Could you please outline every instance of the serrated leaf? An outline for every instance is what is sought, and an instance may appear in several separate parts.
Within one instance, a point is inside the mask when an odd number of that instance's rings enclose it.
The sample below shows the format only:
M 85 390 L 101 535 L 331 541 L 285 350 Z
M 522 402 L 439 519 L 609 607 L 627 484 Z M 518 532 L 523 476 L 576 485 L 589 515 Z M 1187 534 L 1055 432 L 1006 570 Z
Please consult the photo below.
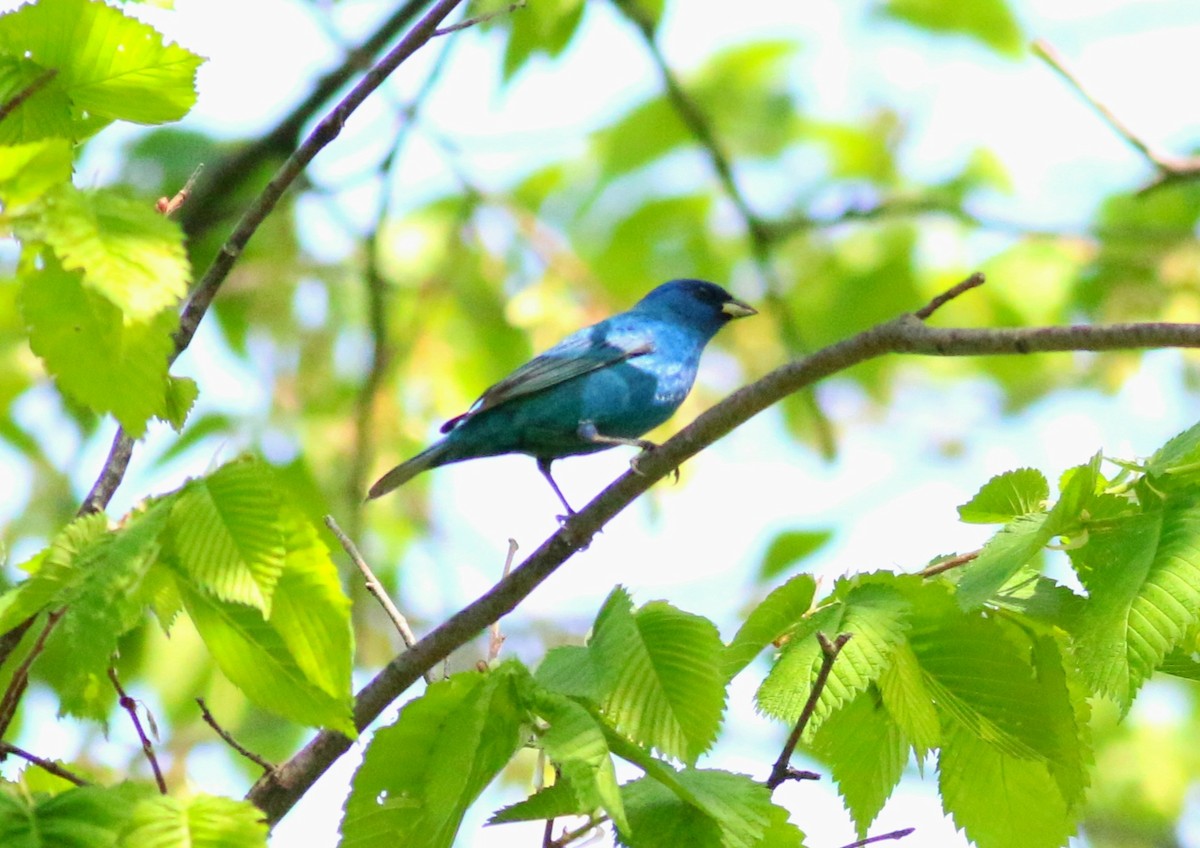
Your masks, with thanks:
M 537 742 L 575 791 L 578 798 L 589 803 L 582 811 L 587 813 L 601 806 L 618 827 L 629 830 L 618 786 L 614 766 L 601 721 L 582 706 L 568 698 L 543 690 L 533 697 L 534 711 L 549 724 Z
M 602 709 L 616 727 L 638 742 L 686 762 L 692 762 L 714 742 L 725 706 L 725 683 L 718 667 L 723 647 L 715 626 L 705 618 L 683 612 L 662 601 L 648 603 L 634 613 L 628 593 L 620 586 L 612 592 L 597 617 L 589 649 L 600 672 L 605 692 Z
M 965 611 L 977 607 L 991 599 L 1012 577 L 1041 552 L 1055 536 L 1047 513 L 1036 513 L 1015 518 L 986 543 L 975 560 L 967 566 L 957 588 L 957 599 Z
M 11 145 L 48 140 L 69 143 L 78 133 L 72 118 L 72 105 L 69 97 L 55 73 L 19 55 L 0 55 L 0 103 L 10 104 L 19 98 L 23 98 L 0 124 L 0 144 Z
M 179 378 L 168 376 L 164 420 L 178 433 L 182 432 L 186 419 L 198 396 L 198 387 L 195 381 L 190 378 Z
M 0 792 L 0 839 L 6 848 L 119 848 L 118 835 L 128 818 L 131 805 L 151 790 L 128 783 L 112 787 L 87 786 L 73 788 L 51 797 L 19 798 Z
M 269 468 L 254 460 L 238 460 L 227 464 L 208 476 L 191 482 L 176 497 L 171 516 L 169 553 L 199 589 L 212 593 L 217 599 L 245 604 L 260 610 L 263 617 L 270 617 L 272 594 L 283 570 L 285 553 L 283 510 L 279 493 Z
M 1111 696 L 1127 710 L 1141 684 L 1200 621 L 1200 505 L 1193 502 L 1169 503 L 1166 508 L 1116 519 L 1091 528 L 1086 544 L 1069 554 L 1089 597 L 1080 612 L 1075 633 L 1076 653 L 1084 679 L 1094 691 Z
M 816 588 L 816 580 L 810 575 L 803 574 L 795 576 L 771 592 L 749 615 L 723 653 L 722 668 L 725 679 L 730 680 L 741 671 L 767 646 L 796 624 L 811 608 Z
M 940 720 L 932 695 L 924 683 L 923 674 L 918 661 L 910 646 L 905 642 L 897 646 L 892 653 L 890 662 L 877 681 L 881 699 L 892 720 L 913 747 L 918 762 L 922 761 L 927 752 L 937 747 L 940 741 Z
M 84 285 L 103 296 L 120 309 L 127 323 L 146 321 L 164 310 L 173 309 L 186 293 L 191 277 L 191 269 L 183 243 L 182 231 L 177 223 L 155 211 L 150 204 L 108 189 L 82 191 L 67 183 L 48 196 L 35 229 L 38 237 L 51 247 L 65 270 L 82 272 Z
M 84 286 L 81 273 L 65 271 L 52 256 L 44 255 L 41 269 L 27 271 L 22 275 L 20 297 L 21 312 L 30 334 L 30 345 L 66 395 L 97 413 L 112 413 L 130 437 L 140 438 L 150 417 L 164 418 L 168 414 L 166 397 L 168 358 L 175 348 L 171 336 L 179 322 L 174 310 L 167 309 L 143 321 L 126 321 L 120 310 L 105 298 Z
M 1041 472 L 1031 468 L 1023 468 L 995 476 L 988 481 L 970 501 L 958 507 L 961 521 L 972 523 L 1006 523 L 1016 518 L 1042 510 L 1049 497 L 1049 488 L 1047 480 Z
M 1045 763 L 1014 756 L 985 742 L 961 726 L 947 725 L 938 761 L 939 785 L 944 809 L 975 843 L 981 846 L 1021 846 L 1025 848 L 1057 848 L 1066 844 L 1075 829 L 1076 814 L 1063 798 Z
M 544 788 L 520 802 L 506 806 L 492 815 L 485 824 L 493 825 L 517 822 L 551 819 L 563 816 L 587 814 L 591 809 L 579 800 L 579 796 L 569 781 L 560 780 L 554 784 Z
M 23 57 L 42 68 L 56 71 L 55 82 L 63 89 L 76 110 L 96 117 L 152 124 L 180 120 L 196 102 L 195 73 L 203 59 L 176 44 L 165 44 L 160 33 L 151 27 L 98 0 L 42 0 L 0 17 L 0 54 Z
M 146 797 L 135 805 L 118 844 L 120 848 L 263 848 L 267 845 L 267 826 L 262 811 L 245 801 L 210 795 L 198 795 L 185 799 L 169 796 Z
M 0 200 L 6 215 L 11 216 L 38 200 L 54 188 L 70 180 L 72 172 L 72 151 L 70 142 L 61 138 L 49 138 L 38 142 L 0 147 Z M 0 129 L 4 122 L 0 120 Z
M 1023 52 L 1025 40 L 1018 24 L 1004 0 L 974 0 L 970 3 L 945 2 L 945 0 L 889 0 L 883 7 L 887 14 L 933 32 L 966 35 L 986 45 L 1002 55 L 1017 57 Z
M 61 606 L 68 591 L 83 578 L 84 570 L 79 566 L 82 553 L 98 543 L 107 533 L 107 516 L 97 513 L 75 519 L 57 534 L 49 546 L 23 567 L 32 576 L 0 596 L 0 632 L 8 632 L 30 617 L 51 606 Z
M 1196 424 L 1172 438 L 1156 451 L 1146 463 L 1146 472 L 1154 481 L 1157 488 L 1170 489 L 1191 484 L 1200 476 L 1200 424 Z
M 390 848 L 407 843 L 432 848 L 450 848 L 465 811 L 521 746 L 529 715 L 522 705 L 521 690 L 528 686 L 528 671 L 510 660 L 485 674 L 465 672 L 431 685 L 423 695 L 404 706 L 394 724 L 376 732 L 355 775 L 341 826 L 341 848 Z
M 869 689 L 858 694 L 854 699 L 830 716 L 813 737 L 811 748 L 830 768 L 846 807 L 855 823 L 859 838 L 863 837 L 898 783 L 909 758 L 909 741 L 884 706 L 877 691 Z
M 625 784 L 622 788 L 631 830 L 618 832 L 619 842 L 631 848 L 663 848 L 686 845 L 690 848 L 757 848 L 769 828 L 776 824 L 777 818 L 767 787 L 745 776 L 724 771 L 687 768 L 678 772 L 675 777 L 697 801 L 689 804 L 657 780 L 647 777 Z
M 894 587 L 881 583 L 869 583 L 849 589 L 843 601 L 833 603 L 804 621 L 785 646 L 779 659 L 758 690 L 756 700 L 760 711 L 794 725 L 808 698 L 812 684 L 823 660 L 823 652 L 815 636 L 820 631 L 831 641 L 844 632 L 851 635 L 833 665 L 806 732 L 807 739 L 828 715 L 876 680 L 889 663 L 892 651 L 903 642 L 908 626 L 909 602 Z

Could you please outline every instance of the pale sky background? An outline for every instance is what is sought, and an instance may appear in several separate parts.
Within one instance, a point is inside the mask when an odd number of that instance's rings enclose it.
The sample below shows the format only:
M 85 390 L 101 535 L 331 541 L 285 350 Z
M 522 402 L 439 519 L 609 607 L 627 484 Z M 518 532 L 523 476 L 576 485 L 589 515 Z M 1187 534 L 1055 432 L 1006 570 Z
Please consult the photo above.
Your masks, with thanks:
M 1050 479 L 1099 450 L 1128 459 L 1145 455 L 1200 416 L 1182 381 L 1179 352 L 1149 354 L 1135 378 L 1114 398 L 1078 391 L 1037 404 L 1014 419 L 1001 419 L 999 394 L 984 384 L 937 384 L 922 378 L 918 360 L 899 400 L 878 421 L 853 389 L 834 383 L 821 387 L 822 404 L 840 429 L 840 459 L 829 465 L 789 442 L 776 415 L 765 413 L 686 465 L 685 485 L 656 487 L 654 509 L 639 501 L 528 600 L 512 618 L 555 616 L 580 621 L 579 637 L 613 584 L 627 585 L 639 603 L 658 598 L 714 619 L 731 638 L 739 612 L 729 600 L 745 598 L 766 543 L 782 528 L 833 528 L 835 540 L 808 564 L 827 581 L 856 570 L 919 568 L 935 554 L 978 547 L 990 531 L 957 523 L 955 509 L 992 475 L 1020 466 L 1040 467 Z M 684 73 L 722 46 L 771 37 L 798 37 L 803 43 L 795 79 L 805 105 L 821 117 L 854 119 L 876 105 L 896 108 L 910 125 L 903 159 L 916 175 L 948 174 L 979 146 L 993 150 L 1009 170 L 1015 190 L 979 212 L 1037 227 L 1083 228 L 1103 194 L 1146 180 L 1150 169 L 1038 60 L 1008 61 L 957 38 L 927 38 L 873 16 L 870 2 L 741 0 L 738 4 L 674 0 L 661 33 L 667 58 Z M 498 86 L 498 39 L 465 31 L 424 120 L 460 145 L 473 182 L 498 189 L 540 163 L 583 148 L 587 135 L 659 85 L 646 57 L 607 4 L 592 3 L 582 39 L 558 62 L 535 60 L 508 89 Z M 1151 143 L 1182 153 L 1198 140 L 1193 84 L 1200 76 L 1200 3 L 1100 0 L 1046 0 L 1013 4 L 1028 36 L 1048 38 L 1095 93 Z M 224 135 L 252 136 L 293 104 L 338 54 L 314 18 L 284 0 L 176 0 L 176 11 L 137 10 L 169 36 L 211 60 L 200 71 L 200 101 L 185 125 Z M 440 619 L 484 591 L 498 576 L 509 536 L 530 552 L 556 527 L 554 497 L 526 457 L 463 464 L 435 472 L 432 514 L 449 518 L 411 557 L 406 583 L 423 619 Z M 787 730 L 754 716 L 751 697 L 766 665 L 760 661 L 734 682 L 723 741 L 700 763 L 766 777 Z M 199 379 L 205 409 L 262 409 L 264 379 L 231 358 L 209 325 L 178 366 Z M 274 847 L 334 845 L 345 788 L 358 759 L 345 757 L 275 830 Z M 391 134 L 386 109 L 368 104 L 311 170 L 316 181 L 336 188 L 367 172 Z M 933 779 L 906 781 L 870 832 L 917 826 L 904 847 L 966 844 L 941 814 Z M 161 427 L 141 446 L 110 512 L 120 514 L 147 492 L 168 490 L 242 447 L 228 442 L 158 471 L 147 461 L 172 441 Z M 830 781 L 786 785 L 775 793 L 815 848 L 842 846 L 855 838 Z M 467 819 L 459 845 L 537 845 L 541 825 L 479 829 L 489 812 L 520 797 L 521 787 L 492 789 Z M 556 477 L 574 503 L 581 505 L 626 468 L 628 454 L 620 450 L 556 464 Z M 454 185 L 439 154 L 417 135 L 402 171 L 400 205 L 415 205 Z M 932 224 L 923 243 L 938 263 L 974 267 L 1004 243 L 989 235 L 951 245 Z M 193 771 L 199 789 L 241 796 L 247 786 L 215 745 Z M 304 210 L 308 249 L 333 259 L 349 248 L 347 238 L 315 206 Z M 347 44 L 371 27 L 393 3 L 345 2 L 335 8 Z M 61 724 L 23 739 L 44 756 L 69 756 L 77 735 Z M 1179 702 L 1150 688 L 1131 720 L 1171 721 Z M 350 220 L 368 221 L 376 204 L 370 187 L 339 191 L 339 203 Z M 750 378 L 710 352 L 701 379 L 726 390 Z M 107 429 L 86 450 L 76 482 L 82 494 L 103 461 L 112 432 Z M 86 157 L 78 181 L 101 184 L 113 168 L 112 149 L 101 146 Z M 393 84 L 400 93 L 413 90 L 429 51 L 402 68 Z M 505 651 L 536 665 L 539 653 L 512 640 Z M 34 393 L 24 414 L 36 419 L 52 400 Z M 110 743 L 125 752 L 131 733 L 118 720 Z M 754 200 L 768 207 L 775 187 L 747 185 Z M 962 442 L 964 452 L 948 459 L 935 450 L 937 442 Z M 1180 838 L 1200 847 L 1200 829 L 1187 823 Z M 114 145 L 134 130 L 110 132 Z M 367 520 L 387 521 L 386 507 Z M 43 693 L 47 716 L 56 707 Z

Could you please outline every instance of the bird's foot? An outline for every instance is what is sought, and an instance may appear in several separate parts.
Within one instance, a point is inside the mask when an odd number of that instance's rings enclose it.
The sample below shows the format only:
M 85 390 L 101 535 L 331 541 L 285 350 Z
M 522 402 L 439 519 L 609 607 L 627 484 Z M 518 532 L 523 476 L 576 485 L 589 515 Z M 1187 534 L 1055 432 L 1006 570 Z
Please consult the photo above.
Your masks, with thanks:
M 631 470 L 636 474 L 640 476 L 645 476 L 644 472 L 640 469 L 639 464 L 646 455 L 657 449 L 660 446 L 647 440 L 638 440 L 642 449 L 640 453 L 631 458 L 630 463 Z M 680 473 L 678 467 L 671 470 L 674 482 L 678 484 L 680 477 Z

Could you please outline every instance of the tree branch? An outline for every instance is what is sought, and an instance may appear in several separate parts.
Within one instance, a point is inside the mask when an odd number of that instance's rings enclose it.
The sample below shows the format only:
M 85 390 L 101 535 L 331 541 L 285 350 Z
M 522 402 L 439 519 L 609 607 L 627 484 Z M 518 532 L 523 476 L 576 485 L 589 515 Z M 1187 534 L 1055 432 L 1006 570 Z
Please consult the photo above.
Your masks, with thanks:
M 1033 52 L 1062 77 L 1099 115 L 1111 128 L 1142 155 L 1158 172 L 1157 178 L 1139 192 L 1148 192 L 1169 182 L 1200 177 L 1200 156 L 1180 157 L 1165 153 L 1152 146 L 1115 115 L 1105 103 L 1090 93 L 1076 74 L 1069 69 L 1060 55 L 1050 43 L 1043 39 L 1036 39 L 1032 46 Z
M 89 781 L 79 776 L 57 763 L 35 755 L 7 742 L 0 742 L 0 758 L 9 754 L 19 757 L 39 767 L 45 771 L 79 786 L 86 786 L 91 785 Z
M 203 698 L 198 697 L 194 699 L 201 710 L 203 720 L 235 751 L 256 764 L 266 772 L 270 772 L 275 768 L 273 764 L 240 744 L 230 733 L 222 728 L 208 708 Z
M 152 770 L 159 790 L 162 795 L 168 795 L 168 789 L 150 739 L 143 726 L 137 712 L 138 706 L 137 701 L 127 694 L 120 683 L 115 667 L 108 668 L 108 675 L 119 697 L 119 704 L 128 714 L 140 740 L 143 752 Z
M 813 682 L 811 690 L 799 716 L 766 782 L 767 789 L 773 790 L 788 780 L 801 778 L 801 774 L 790 767 L 791 758 L 798 743 L 810 720 L 826 684 L 833 665 L 845 644 L 850 640 L 852 634 L 846 633 L 839 634 L 832 642 L 823 633 L 819 632 L 815 635 L 821 647 L 823 656 L 822 663 Z
M 908 827 L 887 833 L 869 837 L 848 844 L 842 848 L 864 848 L 864 846 L 884 841 L 893 840 L 898 840 L 906 837 L 914 832 L 916 828 Z
M 910 312 L 784 365 L 729 396 L 640 460 L 637 474 L 631 470 L 618 478 L 536 549 L 512 573 L 433 630 L 408 651 L 396 657 L 357 693 L 354 716 L 357 728 L 363 729 L 428 670 L 510 611 L 578 551 L 586 547 L 601 528 L 659 480 L 688 459 L 789 394 L 863 362 L 894 353 L 946 356 L 1009 355 L 1038 352 L 1097 351 L 1176 347 L 1200 348 L 1200 324 L 1155 323 L 1001 329 L 932 329 Z M 269 822 L 277 822 L 352 743 L 335 731 L 322 731 L 294 756 L 252 787 L 246 798 L 265 811 Z

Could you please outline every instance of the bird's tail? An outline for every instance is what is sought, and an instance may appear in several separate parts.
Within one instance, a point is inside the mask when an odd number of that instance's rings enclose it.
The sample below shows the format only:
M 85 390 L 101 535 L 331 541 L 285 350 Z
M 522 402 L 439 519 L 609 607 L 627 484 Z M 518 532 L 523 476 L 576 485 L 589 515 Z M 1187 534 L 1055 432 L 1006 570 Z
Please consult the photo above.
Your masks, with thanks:
M 452 460 L 447 455 L 447 444 L 443 441 L 435 444 L 408 460 L 391 469 L 371 486 L 367 495 L 368 500 L 375 499 L 394 490 L 418 474 Z

